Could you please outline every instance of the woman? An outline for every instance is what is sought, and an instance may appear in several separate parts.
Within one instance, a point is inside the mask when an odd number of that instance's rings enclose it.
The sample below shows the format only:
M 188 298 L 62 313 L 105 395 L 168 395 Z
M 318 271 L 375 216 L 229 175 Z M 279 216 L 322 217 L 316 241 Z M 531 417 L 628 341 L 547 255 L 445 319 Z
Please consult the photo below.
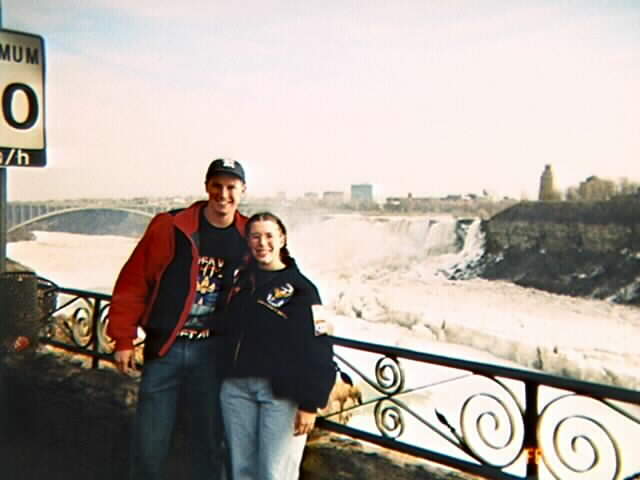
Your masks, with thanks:
M 335 379 L 332 346 L 326 337 L 315 336 L 311 307 L 320 303 L 317 289 L 297 268 L 287 249 L 286 229 L 281 220 L 273 214 L 266 212 L 253 215 L 246 224 L 246 234 L 251 257 L 237 275 L 230 293 L 223 332 L 230 337 L 228 353 L 224 362 L 224 378 L 221 391 L 222 412 L 230 452 L 232 480 L 297 480 L 307 434 L 313 429 L 317 410 L 325 406 Z

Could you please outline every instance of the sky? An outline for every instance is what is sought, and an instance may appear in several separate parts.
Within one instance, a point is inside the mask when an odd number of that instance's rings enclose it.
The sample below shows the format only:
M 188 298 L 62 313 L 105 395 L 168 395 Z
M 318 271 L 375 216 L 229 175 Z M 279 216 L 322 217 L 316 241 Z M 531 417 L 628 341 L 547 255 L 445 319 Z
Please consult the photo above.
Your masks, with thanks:
M 246 168 L 249 197 L 285 192 L 292 198 L 309 191 L 348 191 L 352 183 L 372 183 L 376 196 L 438 196 L 455 193 L 482 193 L 519 198 L 536 198 L 543 166 L 552 164 L 558 188 L 565 189 L 593 175 L 616 180 L 625 177 L 640 183 L 640 1 L 483 0 L 330 0 L 302 2 L 291 0 L 135 0 L 1 0 L 3 28 L 38 34 L 45 38 L 47 167 L 39 168 L 9 167 L 8 201 L 95 197 L 176 196 L 204 194 L 204 172 L 213 158 L 230 156 Z

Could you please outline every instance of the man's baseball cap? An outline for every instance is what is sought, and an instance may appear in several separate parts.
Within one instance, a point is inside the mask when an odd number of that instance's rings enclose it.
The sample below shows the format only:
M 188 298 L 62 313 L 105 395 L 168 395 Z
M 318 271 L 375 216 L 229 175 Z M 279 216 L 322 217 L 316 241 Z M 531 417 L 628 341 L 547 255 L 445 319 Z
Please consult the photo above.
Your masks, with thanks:
M 220 158 L 213 161 L 209 166 L 206 175 L 206 181 L 207 183 L 212 176 L 219 174 L 226 174 L 234 176 L 240 179 L 244 183 L 246 183 L 244 170 L 241 164 L 235 160 Z

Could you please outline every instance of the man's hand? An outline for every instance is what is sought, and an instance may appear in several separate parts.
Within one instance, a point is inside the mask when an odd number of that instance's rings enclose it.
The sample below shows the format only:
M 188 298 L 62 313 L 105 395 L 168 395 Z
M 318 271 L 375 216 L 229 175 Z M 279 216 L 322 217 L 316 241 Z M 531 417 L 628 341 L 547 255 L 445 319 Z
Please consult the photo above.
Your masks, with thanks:
M 294 435 L 302 435 L 309 434 L 313 429 L 315 425 L 316 413 L 308 412 L 302 410 L 298 410 L 296 414 L 294 428 Z
M 128 375 L 135 371 L 134 353 L 133 349 L 126 349 L 128 350 L 115 351 L 114 357 L 117 369 L 122 373 Z

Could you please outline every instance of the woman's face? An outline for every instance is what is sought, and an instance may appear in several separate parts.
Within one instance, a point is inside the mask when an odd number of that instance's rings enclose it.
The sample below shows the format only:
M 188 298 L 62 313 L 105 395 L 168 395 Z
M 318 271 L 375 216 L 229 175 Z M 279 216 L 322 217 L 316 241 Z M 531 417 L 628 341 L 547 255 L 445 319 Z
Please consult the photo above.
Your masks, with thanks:
M 280 257 L 280 252 L 285 244 L 285 237 L 279 227 L 274 221 L 268 220 L 258 220 L 251 225 L 248 235 L 248 242 L 251 253 L 261 269 L 268 270 L 277 270 L 285 267 Z

